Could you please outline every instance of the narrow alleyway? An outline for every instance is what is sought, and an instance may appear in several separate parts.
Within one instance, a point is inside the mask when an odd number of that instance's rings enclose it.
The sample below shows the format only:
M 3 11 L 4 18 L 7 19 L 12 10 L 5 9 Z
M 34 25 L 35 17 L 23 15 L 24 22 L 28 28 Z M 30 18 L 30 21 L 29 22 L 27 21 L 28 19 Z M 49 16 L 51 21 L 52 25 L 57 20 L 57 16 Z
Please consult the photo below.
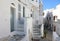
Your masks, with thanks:
M 42 41 L 52 41 L 52 31 L 48 31 L 47 36 L 46 34 L 46 38 L 42 39 L 39 40 Z
M 47 37 L 43 39 L 40 39 L 40 41 L 52 41 L 52 33 L 53 32 L 49 31 L 48 30 Z M 8 41 L 10 39 L 9 36 L 8 37 L 1 39 L 0 40 L 1 41 Z

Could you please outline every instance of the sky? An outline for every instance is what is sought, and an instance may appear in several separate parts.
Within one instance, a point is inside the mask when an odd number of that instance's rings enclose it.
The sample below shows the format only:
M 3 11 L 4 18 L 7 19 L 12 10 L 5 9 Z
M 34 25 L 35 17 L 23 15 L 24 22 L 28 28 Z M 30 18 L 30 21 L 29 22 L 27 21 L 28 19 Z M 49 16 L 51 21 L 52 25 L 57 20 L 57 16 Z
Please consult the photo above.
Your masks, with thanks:
M 44 10 L 54 8 L 56 7 L 56 5 L 60 4 L 60 0 L 42 0 L 43 4 L 43 8 Z
M 56 15 L 58 20 L 59 18 L 60 20 L 60 0 L 42 0 L 43 4 L 43 10 L 45 14 L 44 17 L 46 17 L 48 10 L 50 13 L 51 11 L 54 17 Z

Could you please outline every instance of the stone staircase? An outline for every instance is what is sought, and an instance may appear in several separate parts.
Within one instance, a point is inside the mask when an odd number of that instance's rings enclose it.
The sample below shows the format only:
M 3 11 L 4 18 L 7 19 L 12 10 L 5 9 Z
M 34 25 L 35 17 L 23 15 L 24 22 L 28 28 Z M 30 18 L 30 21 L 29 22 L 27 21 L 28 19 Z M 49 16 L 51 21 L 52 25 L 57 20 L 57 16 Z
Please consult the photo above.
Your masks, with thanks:
M 0 39 L 0 41 L 20 41 L 24 38 L 24 34 L 23 36 L 19 35 L 13 35 L 15 36 L 10 37 L 12 36 L 8 36 Z
M 11 37 L 10 36 L 9 41 L 19 41 L 23 39 L 24 37 L 24 35 L 15 35 Z

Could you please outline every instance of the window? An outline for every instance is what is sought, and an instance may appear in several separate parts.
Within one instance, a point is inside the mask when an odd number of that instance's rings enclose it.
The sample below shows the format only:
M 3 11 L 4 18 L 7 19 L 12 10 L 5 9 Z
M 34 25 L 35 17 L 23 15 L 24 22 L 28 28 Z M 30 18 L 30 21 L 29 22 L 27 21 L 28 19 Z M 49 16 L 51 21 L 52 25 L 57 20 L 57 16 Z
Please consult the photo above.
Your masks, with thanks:
M 53 18 L 55 21 L 55 16 Z
M 50 20 L 48 18 L 47 16 L 47 20 Z
M 22 0 L 17 0 L 20 2 Z
M 32 18 L 32 13 L 31 16 Z
M 25 7 L 23 7 L 23 17 L 25 17 Z
M 18 13 L 18 21 L 20 21 L 20 17 L 21 17 L 20 13 Z
M 22 5 L 18 4 L 18 21 L 20 24 L 21 12 L 21 6 Z
M 51 17 L 49 17 L 49 20 L 51 20 Z
M 15 31 L 14 30 L 14 20 L 15 8 L 11 7 L 10 10 L 11 8 L 11 18 L 10 20 L 11 32 Z
M 31 0 L 33 1 L 35 0 Z
M 18 4 L 18 11 L 21 11 L 21 6 L 22 5 Z

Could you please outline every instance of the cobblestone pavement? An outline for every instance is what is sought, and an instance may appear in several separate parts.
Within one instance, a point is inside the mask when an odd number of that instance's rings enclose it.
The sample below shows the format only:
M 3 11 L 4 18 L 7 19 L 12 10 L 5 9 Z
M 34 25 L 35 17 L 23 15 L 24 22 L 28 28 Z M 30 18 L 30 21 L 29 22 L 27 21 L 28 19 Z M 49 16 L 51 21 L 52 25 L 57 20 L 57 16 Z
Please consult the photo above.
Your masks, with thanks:
M 52 41 L 52 32 L 49 31 L 46 38 L 42 39 L 39 40 L 41 41 Z M 0 41 L 9 41 L 10 37 L 9 35 L 8 37 L 7 37 L 0 39 Z
M 46 38 L 42 39 L 39 40 L 41 41 L 52 41 L 52 32 L 50 31 L 48 31 Z
M 0 41 L 8 41 L 9 37 L 10 36 L 2 38 L 1 37 Z
M 51 41 L 53 40 L 49 40 L 45 38 L 44 39 L 40 39 L 40 41 Z
M 21 38 L 17 37 L 6 36 L 8 37 L 1 38 L 0 41 L 20 41 Z

